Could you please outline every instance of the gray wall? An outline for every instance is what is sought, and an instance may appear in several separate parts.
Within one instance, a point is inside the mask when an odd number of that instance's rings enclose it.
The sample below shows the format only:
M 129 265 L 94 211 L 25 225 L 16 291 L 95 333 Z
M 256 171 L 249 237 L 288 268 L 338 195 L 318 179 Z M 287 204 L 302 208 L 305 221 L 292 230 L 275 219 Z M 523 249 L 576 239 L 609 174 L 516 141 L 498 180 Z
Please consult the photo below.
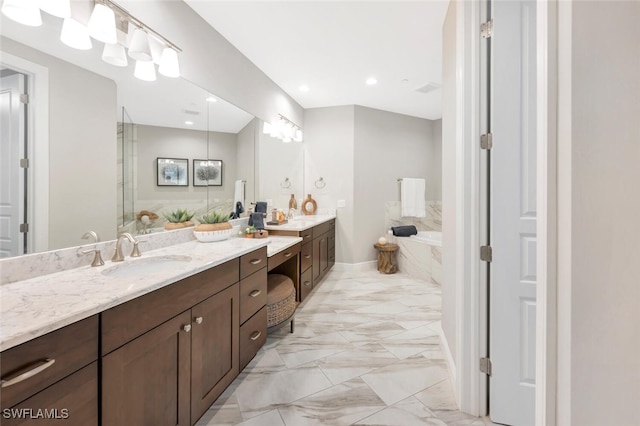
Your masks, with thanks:
M 443 268 L 442 281 L 442 328 L 454 360 L 456 355 L 456 237 L 457 233 L 456 224 L 456 101 L 457 94 L 456 87 L 456 1 L 450 1 L 443 27 L 443 115 L 442 122 L 442 224 L 443 236 L 442 259 Z
M 440 150 L 433 138 L 434 121 L 364 107 L 356 106 L 354 136 L 355 145 L 354 162 L 354 236 L 353 259 L 355 264 L 376 259 L 377 253 L 373 246 L 379 237 L 385 235 L 385 202 L 399 200 L 400 188 L 397 179 L 403 177 L 426 178 L 426 200 L 434 200 L 435 194 L 441 192 L 441 182 L 440 169 L 431 166 L 442 161 L 439 155 Z
M 3 51 L 48 68 L 49 72 L 49 207 L 49 249 L 65 247 L 86 243 L 80 237 L 89 229 L 96 231 L 103 240 L 115 238 L 117 225 L 116 198 L 116 135 L 117 131 L 116 102 L 116 87 L 113 81 L 4 37 L 0 37 Z
M 260 119 L 254 118 L 237 135 L 236 179 L 245 180 L 245 202 L 243 203 L 246 211 L 248 211 L 249 203 L 256 201 L 255 180 L 256 173 L 255 168 L 257 161 L 255 150 L 255 142 L 256 128 Z
M 637 215 L 640 210 L 640 193 L 637 188 L 640 181 L 640 49 L 640 2 L 590 2 L 574 1 L 572 14 L 571 123 L 571 164 L 560 164 L 564 171 L 571 173 L 571 222 L 571 283 L 559 282 L 560 286 L 571 286 L 570 300 L 571 336 L 560 336 L 571 341 L 571 423 L 577 425 L 630 425 L 638 423 L 637 405 L 640 400 L 640 291 L 637 267 L 640 262 L 640 222 Z
M 255 116 L 271 122 L 280 113 L 302 126 L 304 117 L 302 108 L 285 92 L 185 3 L 181 1 L 150 0 L 148 1 L 119 1 L 121 5 L 138 18 L 181 48 L 180 63 L 182 77 L 228 101 Z

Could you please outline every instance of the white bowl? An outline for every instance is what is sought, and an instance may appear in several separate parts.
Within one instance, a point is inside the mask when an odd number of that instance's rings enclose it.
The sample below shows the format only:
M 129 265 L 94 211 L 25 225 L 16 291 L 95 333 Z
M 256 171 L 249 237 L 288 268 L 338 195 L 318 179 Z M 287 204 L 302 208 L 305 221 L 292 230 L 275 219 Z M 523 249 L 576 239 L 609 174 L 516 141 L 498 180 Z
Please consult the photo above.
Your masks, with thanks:
M 212 231 L 193 231 L 195 236 L 198 241 L 203 242 L 212 242 L 225 240 L 229 238 L 234 232 L 233 228 L 231 229 Z

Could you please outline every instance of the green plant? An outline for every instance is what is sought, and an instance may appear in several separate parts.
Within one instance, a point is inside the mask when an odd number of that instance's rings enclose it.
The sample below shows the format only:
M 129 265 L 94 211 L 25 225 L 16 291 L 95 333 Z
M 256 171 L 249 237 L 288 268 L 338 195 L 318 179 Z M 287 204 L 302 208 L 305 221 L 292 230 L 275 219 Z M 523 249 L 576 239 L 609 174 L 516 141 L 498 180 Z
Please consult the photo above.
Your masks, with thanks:
M 250 226 L 245 229 L 245 234 L 252 234 L 256 232 L 256 228 L 254 226 Z
M 178 210 L 167 213 L 163 213 L 163 215 L 168 222 L 175 223 L 181 223 L 186 222 L 192 219 L 195 213 L 189 213 L 187 209 L 176 209 Z
M 215 211 L 213 211 L 208 214 L 198 218 L 198 221 L 203 224 L 211 224 L 228 222 L 230 218 L 229 214 L 220 213 Z

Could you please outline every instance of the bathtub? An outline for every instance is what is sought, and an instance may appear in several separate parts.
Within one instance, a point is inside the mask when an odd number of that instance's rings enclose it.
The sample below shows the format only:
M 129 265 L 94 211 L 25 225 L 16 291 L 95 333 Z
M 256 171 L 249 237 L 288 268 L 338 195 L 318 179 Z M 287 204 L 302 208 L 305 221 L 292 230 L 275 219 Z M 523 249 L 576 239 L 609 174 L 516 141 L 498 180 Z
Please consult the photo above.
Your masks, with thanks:
M 437 284 L 441 284 L 442 266 L 442 233 L 435 231 L 419 231 L 418 234 L 410 237 L 396 237 L 395 240 L 399 247 L 397 257 L 399 270 L 413 277 L 426 280 L 430 280 Z

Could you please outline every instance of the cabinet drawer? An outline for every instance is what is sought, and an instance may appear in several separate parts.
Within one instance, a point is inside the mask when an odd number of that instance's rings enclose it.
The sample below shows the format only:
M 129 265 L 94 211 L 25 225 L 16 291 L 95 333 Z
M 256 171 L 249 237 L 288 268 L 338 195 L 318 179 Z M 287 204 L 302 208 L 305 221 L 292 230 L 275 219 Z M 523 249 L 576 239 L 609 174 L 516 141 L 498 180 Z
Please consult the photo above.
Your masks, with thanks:
M 313 246 L 311 241 L 307 243 L 302 245 L 300 253 L 300 272 L 306 271 L 312 264 L 312 250 Z
M 242 370 L 251 360 L 266 341 L 267 333 L 267 308 L 265 306 L 240 327 L 240 370 Z
M 98 373 L 97 362 L 94 362 L 12 408 L 14 410 L 31 410 L 30 416 L 27 411 L 27 418 L 2 418 L 2 425 L 9 426 L 40 424 L 53 425 L 98 425 Z M 46 410 L 51 418 L 29 418 L 36 415 L 38 410 Z
M 267 249 L 268 248 L 264 247 L 244 255 L 240 257 L 240 280 L 252 274 L 257 271 L 263 267 L 267 264 Z
M 278 253 L 268 259 L 268 269 L 271 270 L 276 267 L 288 260 L 294 258 L 300 251 L 300 242 L 292 247 L 285 249 Z
M 312 272 L 313 272 L 312 268 L 308 268 L 302 275 L 300 281 L 300 301 L 303 301 L 311 291 L 313 289 Z
M 2 380 L 9 380 L 32 369 L 42 369 L 38 373 L 22 381 L 3 387 L 0 396 L 0 407 L 5 408 L 11 407 L 94 361 L 98 358 L 98 316 L 95 315 L 0 353 L 0 368 Z
M 313 228 L 313 237 L 314 239 L 325 233 L 326 233 L 335 229 L 335 219 L 331 220 L 318 225 Z
M 303 238 L 302 244 L 303 243 L 310 242 L 313 238 L 313 228 L 309 228 L 309 229 L 302 231 L 300 231 L 299 236 Z
M 261 308 L 266 305 L 267 299 L 267 268 L 263 268 L 244 279 L 240 283 L 240 323 L 243 323 L 256 313 Z
M 128 342 L 215 294 L 238 282 L 239 268 L 237 258 L 192 276 L 105 311 L 101 315 L 102 325 L 102 355 L 106 354 Z

